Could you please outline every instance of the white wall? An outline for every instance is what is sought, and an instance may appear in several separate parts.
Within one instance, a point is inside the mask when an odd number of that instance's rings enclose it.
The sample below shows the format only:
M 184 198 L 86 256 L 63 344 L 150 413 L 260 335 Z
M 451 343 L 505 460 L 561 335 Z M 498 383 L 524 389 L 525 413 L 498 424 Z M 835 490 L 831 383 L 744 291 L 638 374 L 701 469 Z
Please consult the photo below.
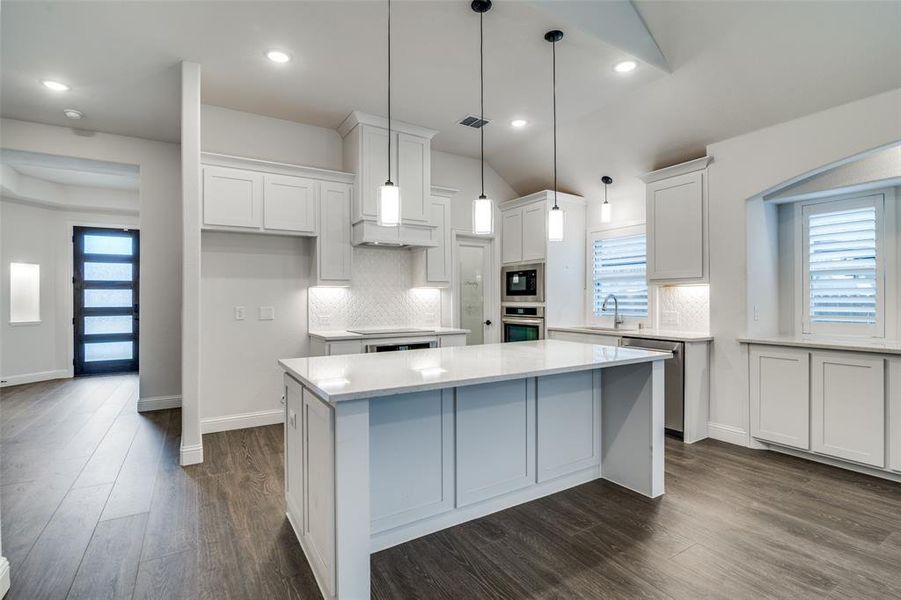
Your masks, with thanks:
M 710 219 L 710 285 L 711 329 L 714 339 L 711 362 L 711 436 L 736 443 L 749 444 L 748 427 L 749 416 L 746 348 L 735 342 L 746 330 L 747 289 L 757 284 L 747 281 L 746 236 L 746 202 L 782 183 L 860 153 L 901 139 L 901 89 L 889 92 L 813 114 L 708 146 L 707 153 L 714 157 L 709 169 Z
M 481 192 L 480 160 L 444 152 L 433 150 L 431 154 L 431 177 L 432 185 L 452 188 L 460 190 L 451 200 L 452 218 L 452 228 L 460 232 L 472 232 L 472 202 Z M 519 197 L 516 192 L 486 163 L 485 168 L 485 194 L 497 204 Z M 498 223 L 496 222 L 494 230 L 498 231 Z M 500 219 L 496 212 L 496 221 Z
M 209 105 L 201 105 L 201 146 L 203 151 L 341 171 L 343 162 L 341 137 L 335 130 Z
M 0 373 L 10 385 L 48 379 L 72 376 L 72 299 L 71 295 L 72 227 L 76 225 L 90 225 L 138 228 L 138 215 L 108 214 L 97 212 L 65 211 L 23 203 L 5 198 L 0 201 L 1 225 L 0 234 L 0 260 L 2 267 L 0 290 Z M 9 320 L 9 262 L 39 263 L 41 271 L 40 303 L 41 323 L 31 325 L 10 325 Z
M 180 150 L 179 145 L 101 133 L 79 134 L 68 128 L 4 119 L 0 122 L 0 137 L 4 148 L 135 165 L 140 169 L 141 288 L 140 299 L 142 318 L 140 357 L 140 398 L 145 399 L 155 397 L 181 395 L 181 197 Z
M 257 421 L 232 421 L 230 425 L 247 426 L 281 421 L 282 375 L 276 361 L 281 358 L 309 355 L 307 316 L 307 289 L 310 285 L 312 239 L 293 237 L 203 232 L 201 301 L 201 387 L 203 394 L 200 410 L 203 431 L 210 431 L 209 420 L 255 412 Z M 259 306 L 272 306 L 275 310 L 275 320 L 263 321 L 258 319 Z M 246 316 L 244 321 L 234 320 L 235 306 L 245 306 Z

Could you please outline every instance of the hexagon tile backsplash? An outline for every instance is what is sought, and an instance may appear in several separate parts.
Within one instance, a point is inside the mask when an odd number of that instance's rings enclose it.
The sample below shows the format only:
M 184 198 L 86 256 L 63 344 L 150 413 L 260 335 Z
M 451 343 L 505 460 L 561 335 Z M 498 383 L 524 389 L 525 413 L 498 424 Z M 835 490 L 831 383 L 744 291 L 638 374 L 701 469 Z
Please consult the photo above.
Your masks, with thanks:
M 662 329 L 675 329 L 683 331 L 708 332 L 710 327 L 709 285 L 687 285 L 685 286 L 665 286 L 658 288 L 657 301 L 658 327 Z M 677 321 L 672 324 L 668 321 L 673 318 Z
M 432 327 L 440 325 L 440 290 L 432 288 L 412 288 L 412 255 L 407 250 L 356 247 L 353 251 L 353 285 L 347 288 L 327 287 L 311 287 L 308 294 L 309 330 L 341 330 L 356 327 Z

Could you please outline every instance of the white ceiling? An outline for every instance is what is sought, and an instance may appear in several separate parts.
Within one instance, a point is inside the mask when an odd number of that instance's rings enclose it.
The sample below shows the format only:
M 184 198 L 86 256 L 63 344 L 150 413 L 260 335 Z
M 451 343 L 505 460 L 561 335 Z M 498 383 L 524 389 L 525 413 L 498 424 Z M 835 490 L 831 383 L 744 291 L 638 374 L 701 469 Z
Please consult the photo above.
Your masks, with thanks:
M 38 166 L 17 166 L 13 169 L 23 175 L 42 180 L 69 186 L 83 186 L 99 188 L 138 191 L 139 184 L 137 175 L 114 175 L 102 173 L 60 169 Z
M 557 26 L 568 33 L 558 47 L 558 97 L 561 188 L 588 195 L 600 192 L 599 176 L 609 174 L 616 180 L 610 196 L 639 193 L 638 173 L 702 154 L 707 143 L 901 86 L 901 2 L 860 2 L 636 2 L 637 8 L 672 70 L 670 75 L 645 63 L 626 78 L 613 73 L 610 66 L 628 54 L 528 2 L 500 1 L 486 16 L 486 116 L 497 120 L 485 130 L 488 161 L 521 194 L 550 184 L 550 49 L 542 34 Z M 78 127 L 177 142 L 179 125 L 178 60 L 185 59 L 203 64 L 203 102 L 333 128 L 353 109 L 385 114 L 384 2 L 363 1 L 333 2 L 4 2 L 0 47 L 3 56 L 1 108 L 5 117 L 71 126 L 61 109 L 76 108 L 87 114 Z M 441 131 L 434 141 L 436 149 L 470 155 L 478 153 L 478 133 L 453 124 L 464 114 L 478 111 L 478 20 L 466 0 L 394 1 L 394 116 Z M 293 52 L 295 61 L 281 66 L 267 62 L 262 53 L 273 46 Z M 41 78 L 57 78 L 72 85 L 72 91 L 56 95 L 38 85 Z M 529 119 L 530 127 L 516 131 L 507 125 L 514 116 Z

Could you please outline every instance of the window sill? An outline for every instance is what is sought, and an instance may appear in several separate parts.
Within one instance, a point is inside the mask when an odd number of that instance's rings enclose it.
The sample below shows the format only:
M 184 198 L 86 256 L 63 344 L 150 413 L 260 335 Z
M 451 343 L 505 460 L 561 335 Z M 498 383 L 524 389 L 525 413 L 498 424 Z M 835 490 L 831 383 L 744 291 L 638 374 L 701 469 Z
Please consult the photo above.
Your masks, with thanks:
M 16 322 L 10 321 L 8 326 L 15 327 L 20 327 L 37 326 L 42 324 L 41 319 L 36 321 L 20 321 Z

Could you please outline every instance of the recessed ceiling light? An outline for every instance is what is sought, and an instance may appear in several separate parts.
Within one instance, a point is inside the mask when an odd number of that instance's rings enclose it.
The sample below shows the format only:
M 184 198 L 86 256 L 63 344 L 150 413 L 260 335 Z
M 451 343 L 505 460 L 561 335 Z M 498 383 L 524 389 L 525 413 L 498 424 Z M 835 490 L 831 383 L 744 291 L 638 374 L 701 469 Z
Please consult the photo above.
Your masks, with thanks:
M 626 60 L 618 63 L 614 66 L 614 70 L 618 73 L 627 73 L 632 71 L 636 69 L 637 65 L 635 61 L 630 60 Z
M 266 52 L 266 57 L 273 62 L 282 64 L 291 61 L 291 55 L 283 51 L 277 50 L 270 50 Z
M 66 117 L 73 120 L 78 120 L 83 119 L 84 115 L 81 111 L 74 109 L 64 109 L 63 112 Z
M 56 91 L 69 91 L 70 87 L 63 83 L 51 80 L 42 80 L 41 83 L 49 89 Z
M 517 128 L 521 128 L 527 125 L 527 121 L 523 119 L 515 119 L 510 122 L 512 127 Z

